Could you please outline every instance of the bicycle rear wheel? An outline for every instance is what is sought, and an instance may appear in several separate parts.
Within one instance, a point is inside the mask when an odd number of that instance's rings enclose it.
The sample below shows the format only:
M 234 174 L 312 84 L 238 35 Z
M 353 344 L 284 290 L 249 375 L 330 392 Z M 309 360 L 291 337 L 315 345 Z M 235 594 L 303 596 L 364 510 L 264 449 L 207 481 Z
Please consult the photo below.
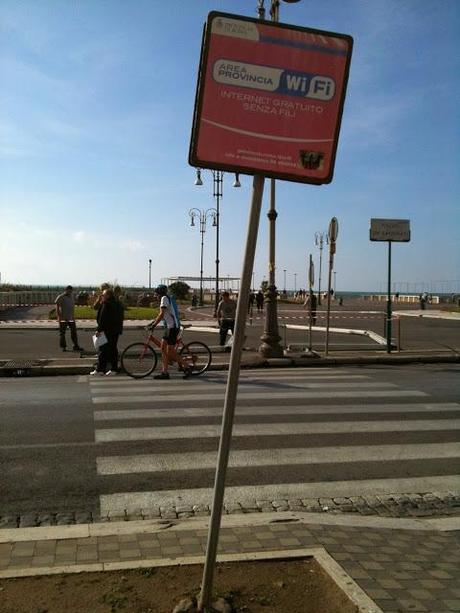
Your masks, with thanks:
M 195 376 L 200 375 L 208 369 L 211 363 L 212 356 L 211 351 L 207 345 L 201 342 L 196 341 L 185 344 L 180 351 L 180 355 L 187 367 L 191 368 L 191 374 Z
M 121 355 L 121 365 L 126 374 L 133 378 L 138 379 L 143 378 L 149 375 L 155 370 L 157 363 L 157 354 L 151 346 L 145 343 L 137 342 L 139 343 L 134 343 L 125 348 Z

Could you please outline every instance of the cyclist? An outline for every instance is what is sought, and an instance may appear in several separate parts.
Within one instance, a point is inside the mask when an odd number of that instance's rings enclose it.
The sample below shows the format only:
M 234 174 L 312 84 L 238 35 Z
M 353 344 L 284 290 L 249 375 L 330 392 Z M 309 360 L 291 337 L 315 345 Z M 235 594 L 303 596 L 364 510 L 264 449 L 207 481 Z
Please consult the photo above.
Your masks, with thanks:
M 184 373 L 184 378 L 188 378 L 191 374 L 191 368 L 185 365 L 183 361 L 176 351 L 175 347 L 180 327 L 180 322 L 179 315 L 175 301 L 168 296 L 166 285 L 159 285 L 155 291 L 156 295 L 160 298 L 160 311 L 157 317 L 149 326 L 152 330 L 162 321 L 164 326 L 164 335 L 161 342 L 162 362 L 162 372 L 154 377 L 154 379 L 161 379 L 165 380 L 170 378 L 168 370 L 169 363 L 173 361 L 177 362 Z

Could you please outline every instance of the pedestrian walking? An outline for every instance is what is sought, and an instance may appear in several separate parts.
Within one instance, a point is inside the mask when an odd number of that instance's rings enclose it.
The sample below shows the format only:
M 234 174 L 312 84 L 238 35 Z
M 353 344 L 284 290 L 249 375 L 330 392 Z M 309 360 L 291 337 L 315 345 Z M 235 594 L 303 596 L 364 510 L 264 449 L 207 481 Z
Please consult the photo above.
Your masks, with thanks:
M 74 313 L 75 303 L 72 286 L 68 285 L 63 293 L 57 296 L 55 301 L 57 318 L 59 325 L 59 340 L 62 351 L 66 352 L 66 330 L 69 328 L 74 351 L 83 351 L 81 347 L 79 346 Z
M 217 317 L 219 325 L 220 342 L 220 346 L 224 346 L 225 344 L 228 331 L 234 332 L 236 309 L 236 302 L 230 298 L 229 292 L 225 291 L 222 294 L 222 298 L 217 309 Z
M 263 311 L 264 297 L 263 292 L 260 290 L 259 289 L 256 295 L 256 303 L 258 313 Z
M 419 297 L 420 307 L 421 310 L 425 310 L 426 308 L 427 296 L 425 293 L 421 293 Z
M 308 309 L 309 315 L 312 321 L 312 325 L 316 325 L 317 313 L 317 298 L 315 292 L 310 292 L 306 298 L 303 306 Z
M 120 301 L 116 299 L 112 289 L 105 289 L 102 294 L 101 299 L 101 304 L 97 314 L 97 328 L 96 337 L 104 333 L 108 341 L 99 348 L 97 366 L 89 375 L 105 375 L 109 376 L 118 374 L 118 350 L 117 343 L 123 328 L 123 318 L 124 314 L 122 305 Z M 107 369 L 109 363 L 111 368 Z
M 252 315 L 254 303 L 255 301 L 255 296 L 254 292 L 251 291 L 249 294 L 248 310 L 248 314 L 250 314 Z

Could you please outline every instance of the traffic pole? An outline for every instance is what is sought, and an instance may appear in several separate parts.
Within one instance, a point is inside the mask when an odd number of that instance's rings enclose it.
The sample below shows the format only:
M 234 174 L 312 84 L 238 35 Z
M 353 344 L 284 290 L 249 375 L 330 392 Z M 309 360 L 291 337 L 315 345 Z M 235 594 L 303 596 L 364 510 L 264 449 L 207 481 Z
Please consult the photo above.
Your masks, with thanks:
M 386 328 L 387 346 L 387 353 L 391 353 L 392 324 L 392 316 L 391 293 L 391 249 L 392 241 L 388 241 L 388 277 L 387 300 L 387 324 Z
M 215 566 L 225 488 L 226 473 L 228 464 L 239 376 L 242 349 L 244 341 L 246 318 L 257 239 L 264 184 L 264 177 L 260 175 L 254 175 L 253 188 L 246 244 L 236 316 L 234 337 L 230 360 L 224 405 L 221 434 L 219 447 L 210 524 L 209 528 L 205 562 L 202 581 L 202 587 L 198 603 L 198 612 L 205 613 L 210 607 L 214 570 Z

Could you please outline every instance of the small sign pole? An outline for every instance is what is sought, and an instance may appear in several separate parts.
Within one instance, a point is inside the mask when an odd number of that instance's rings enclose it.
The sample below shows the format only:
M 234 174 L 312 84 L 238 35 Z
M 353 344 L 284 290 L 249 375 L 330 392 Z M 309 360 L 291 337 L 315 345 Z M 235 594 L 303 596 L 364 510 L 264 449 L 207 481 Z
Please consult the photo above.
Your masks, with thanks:
M 309 350 L 308 350 L 311 355 L 312 351 L 312 331 L 313 309 L 313 296 L 314 274 L 314 266 L 312 256 L 310 253 L 309 258 L 309 271 L 308 275 L 309 283 L 309 309 L 310 313 L 309 316 Z
M 328 283 L 327 305 L 326 326 L 325 351 L 325 355 L 328 356 L 329 342 L 330 314 L 331 298 L 331 284 L 334 255 L 336 251 L 336 241 L 338 233 L 338 221 L 336 217 L 333 217 L 330 222 L 328 234 L 329 240 L 329 260 Z
M 215 477 L 214 491 L 202 583 L 202 587 L 198 605 L 198 612 L 207 611 L 210 606 L 213 578 L 216 558 L 225 488 L 226 477 L 238 387 L 241 354 L 244 341 L 246 318 L 257 239 L 264 184 L 264 177 L 260 175 L 254 175 L 253 188 L 242 274 L 237 306 L 234 339 L 231 353 L 223 413 L 222 426 Z
M 388 277 L 387 310 L 387 324 L 386 328 L 387 346 L 387 353 L 391 353 L 391 348 L 392 344 L 391 340 L 392 336 L 392 312 L 391 289 L 391 248 L 392 242 L 390 239 L 388 242 Z

